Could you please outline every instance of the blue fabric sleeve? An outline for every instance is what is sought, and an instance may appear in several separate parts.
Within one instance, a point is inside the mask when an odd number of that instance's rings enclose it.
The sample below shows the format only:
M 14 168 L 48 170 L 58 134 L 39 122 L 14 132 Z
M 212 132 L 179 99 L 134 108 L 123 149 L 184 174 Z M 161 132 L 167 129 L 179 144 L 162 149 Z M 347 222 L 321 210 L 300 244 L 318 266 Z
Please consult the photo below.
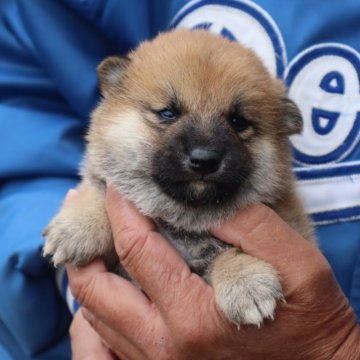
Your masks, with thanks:
M 67 333 L 71 316 L 56 287 L 53 270 L 41 256 L 42 240 L 41 235 L 43 228 L 58 209 L 67 190 L 75 186 L 78 180 L 78 168 L 84 149 L 83 136 L 86 130 L 88 118 L 98 99 L 96 67 L 101 60 L 108 55 L 116 52 L 110 41 L 94 26 L 60 1 L 36 0 L 2 0 L 0 5 L 0 230 L 0 342 L 12 359 L 70 359 L 69 339 Z
M 14 359 L 42 359 L 65 358 L 65 354 L 69 354 L 69 346 L 67 336 L 67 330 L 70 320 L 70 315 L 60 296 L 55 284 L 53 273 L 48 264 L 47 260 L 41 257 L 42 240 L 40 235 L 42 230 L 58 207 L 67 190 L 75 185 L 76 180 L 69 178 L 36 178 L 16 181 L 3 187 L 0 193 L 0 225 L 1 231 L 0 280 L 1 287 L 0 310 L 0 337 Z

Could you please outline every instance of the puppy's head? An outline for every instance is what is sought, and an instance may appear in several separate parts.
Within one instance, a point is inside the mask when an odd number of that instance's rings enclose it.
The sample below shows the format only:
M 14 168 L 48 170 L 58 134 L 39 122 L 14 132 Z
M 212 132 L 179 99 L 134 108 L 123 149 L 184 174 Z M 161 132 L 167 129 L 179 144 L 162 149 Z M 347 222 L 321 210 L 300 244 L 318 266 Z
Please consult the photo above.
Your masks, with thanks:
M 287 98 L 283 86 L 270 76 L 260 61 L 251 51 L 225 39 L 200 30 L 195 31 L 178 30 L 158 36 L 154 41 L 144 43 L 125 58 L 109 57 L 99 67 L 100 84 L 104 99 L 93 115 L 93 121 L 89 135 L 89 159 L 99 174 L 103 174 L 143 212 L 153 218 L 159 218 L 177 227 L 183 227 L 189 230 L 205 230 L 229 216 L 238 208 L 250 202 L 263 202 L 271 204 L 284 194 L 290 183 L 290 155 L 287 136 L 301 131 L 302 123 L 297 107 Z

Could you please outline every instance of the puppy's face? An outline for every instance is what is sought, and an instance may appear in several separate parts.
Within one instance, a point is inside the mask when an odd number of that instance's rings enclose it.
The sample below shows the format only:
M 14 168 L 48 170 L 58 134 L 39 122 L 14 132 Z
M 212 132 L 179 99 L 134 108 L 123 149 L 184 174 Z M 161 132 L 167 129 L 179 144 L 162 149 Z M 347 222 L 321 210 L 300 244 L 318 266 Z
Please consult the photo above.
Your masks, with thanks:
M 296 106 L 286 98 L 283 87 L 270 76 L 253 53 L 237 44 L 203 31 L 192 31 L 178 30 L 158 36 L 153 42 L 144 43 L 126 58 L 113 57 L 106 60 L 99 67 L 100 81 L 104 99 L 93 115 L 93 122 L 89 135 L 89 159 L 95 169 L 113 183 L 146 214 L 154 218 L 160 218 L 178 227 L 183 227 L 189 230 L 203 230 L 231 215 L 233 211 L 249 202 L 259 201 L 271 204 L 284 193 L 289 184 L 290 156 L 286 137 L 301 130 L 302 122 Z

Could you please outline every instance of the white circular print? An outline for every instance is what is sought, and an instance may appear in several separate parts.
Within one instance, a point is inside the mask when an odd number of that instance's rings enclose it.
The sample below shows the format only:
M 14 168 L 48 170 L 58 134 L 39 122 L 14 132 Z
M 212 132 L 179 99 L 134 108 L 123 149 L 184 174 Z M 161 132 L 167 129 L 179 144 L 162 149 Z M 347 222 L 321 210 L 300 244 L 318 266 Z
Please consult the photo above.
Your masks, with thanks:
M 199 0 L 201 1 L 193 1 L 186 5 L 175 17 L 171 24 L 172 27 L 181 27 L 191 29 L 202 28 L 216 34 L 220 34 L 247 47 L 252 49 L 256 53 L 273 76 L 283 78 L 286 62 L 286 53 L 284 43 L 280 32 L 276 24 L 267 12 L 252 2 L 243 0 L 217 1 Z
M 353 49 L 347 46 L 339 44 L 323 44 L 309 48 L 297 56 L 290 64 L 286 76 L 286 81 L 289 88 L 289 97 L 297 103 L 303 116 L 304 126 L 303 134 L 291 136 L 291 140 L 294 150 L 294 158 L 300 163 L 314 165 L 339 161 L 345 157 L 354 149 L 360 138 L 360 89 L 359 85 L 360 65 L 359 54 Z

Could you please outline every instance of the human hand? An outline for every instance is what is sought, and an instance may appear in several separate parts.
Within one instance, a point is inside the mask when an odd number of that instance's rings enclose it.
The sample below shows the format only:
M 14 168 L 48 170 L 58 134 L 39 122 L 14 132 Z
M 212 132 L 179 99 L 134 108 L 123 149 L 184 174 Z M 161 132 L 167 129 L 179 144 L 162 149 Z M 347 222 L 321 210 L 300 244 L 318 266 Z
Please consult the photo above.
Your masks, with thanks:
M 92 327 L 83 315 L 81 307 L 75 314 L 70 328 L 70 332 L 72 353 L 72 360 L 115 360 L 116 358 L 104 343 L 100 336 Z
M 275 321 L 267 321 L 262 328 L 244 327 L 239 331 L 226 321 L 216 305 L 212 289 L 200 278 L 191 272 L 176 252 L 154 229 L 151 223 L 137 212 L 132 205 L 118 195 L 114 190 L 109 189 L 107 199 L 107 208 L 119 257 L 129 274 L 136 279 L 148 297 L 130 283 L 113 274 L 108 273 L 100 261 L 78 270 L 68 267 L 73 292 L 86 309 L 83 314 L 112 350 L 123 359 L 265 359 L 359 359 L 359 330 L 356 324 L 354 314 L 335 281 L 329 266 L 318 249 L 306 242 L 269 209 L 261 205 L 252 206 L 240 212 L 220 229 L 215 229 L 214 234 L 219 238 L 241 248 L 247 253 L 270 263 L 279 271 L 287 303 L 278 305 Z

